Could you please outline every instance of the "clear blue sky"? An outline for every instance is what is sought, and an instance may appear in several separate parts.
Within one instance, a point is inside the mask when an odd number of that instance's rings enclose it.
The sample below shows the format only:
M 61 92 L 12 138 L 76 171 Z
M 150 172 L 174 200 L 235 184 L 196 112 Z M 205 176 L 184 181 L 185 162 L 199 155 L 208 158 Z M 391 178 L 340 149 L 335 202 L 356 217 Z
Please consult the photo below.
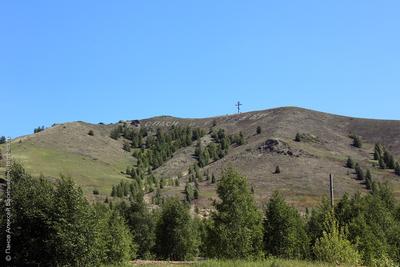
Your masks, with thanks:
M 31 133 L 34 127 L 41 125 L 48 126 L 55 122 L 82 120 L 92 122 L 113 122 L 122 119 L 137 119 L 164 114 L 185 117 L 201 117 L 233 113 L 235 101 L 240 100 L 244 111 L 291 105 L 357 117 L 400 119 L 400 1 L 295 1 L 186 1 L 29 1 L 1 1 L 0 6 L 0 78 L 1 110 L 0 135 L 14 136 Z

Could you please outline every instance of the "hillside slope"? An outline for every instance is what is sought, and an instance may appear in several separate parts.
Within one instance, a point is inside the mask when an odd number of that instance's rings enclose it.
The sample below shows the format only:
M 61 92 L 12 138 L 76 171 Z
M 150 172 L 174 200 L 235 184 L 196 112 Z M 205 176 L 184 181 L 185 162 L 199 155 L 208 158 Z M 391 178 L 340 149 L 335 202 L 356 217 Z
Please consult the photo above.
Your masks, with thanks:
M 202 171 L 214 172 L 218 177 L 222 169 L 231 165 L 248 177 L 259 203 L 263 203 L 275 189 L 282 191 L 289 201 L 299 207 L 308 207 L 314 205 L 322 196 L 327 194 L 329 172 L 335 176 L 335 195 L 339 196 L 346 192 L 353 193 L 358 191 L 365 192 L 365 186 L 355 179 L 351 171 L 343 166 L 349 155 L 364 168 L 369 168 L 376 180 L 389 180 L 393 186 L 396 196 L 400 197 L 400 178 L 390 171 L 374 168 L 371 154 L 375 143 L 383 143 L 397 158 L 400 154 L 400 121 L 393 121 L 361 119 L 339 116 L 293 107 L 288 107 L 201 119 L 184 119 L 165 116 L 136 121 L 125 121 L 134 128 L 167 128 L 173 126 L 188 126 L 204 128 L 208 132 L 210 128 L 222 128 L 229 134 L 243 132 L 246 144 L 231 147 L 225 157 L 204 167 Z M 127 166 L 131 166 L 135 160 L 130 153 L 124 151 L 122 138 L 115 140 L 109 137 L 112 130 L 118 124 L 106 125 L 97 125 L 80 122 L 74 122 L 54 126 L 42 132 L 14 139 L 12 145 L 12 152 L 15 159 L 22 162 L 29 171 L 36 175 L 42 174 L 46 177 L 58 177 L 60 173 L 72 177 L 90 194 L 93 189 L 99 189 L 101 194 L 109 194 L 112 185 L 123 179 L 130 180 L 123 173 Z M 187 169 L 197 161 L 193 156 L 195 149 L 193 145 L 177 150 L 171 159 L 153 172 L 158 177 L 168 178 L 182 176 L 180 186 L 165 186 L 161 193 L 168 195 L 182 194 L 187 178 Z M 216 185 L 208 181 L 200 182 L 200 198 L 194 203 L 201 208 L 208 207 L 215 196 Z M 353 147 L 350 134 L 360 135 L 364 144 L 361 149 Z M 310 137 L 307 141 L 295 142 L 294 138 L 298 132 Z M 211 140 L 210 134 L 201 139 L 205 144 Z M 280 166 L 281 173 L 274 174 L 275 166 Z M 256 134 L 256 127 L 261 126 L 261 134 Z M 94 132 L 93 136 L 88 135 L 89 130 Z

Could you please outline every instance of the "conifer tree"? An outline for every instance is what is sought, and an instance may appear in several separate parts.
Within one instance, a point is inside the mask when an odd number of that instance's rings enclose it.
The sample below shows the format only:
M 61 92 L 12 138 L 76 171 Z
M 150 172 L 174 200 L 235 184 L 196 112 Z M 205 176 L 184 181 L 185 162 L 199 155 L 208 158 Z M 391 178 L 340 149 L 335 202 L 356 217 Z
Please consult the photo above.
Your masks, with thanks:
M 375 144 L 374 151 L 374 160 L 380 160 L 382 158 L 383 154 L 383 150 L 382 145 L 378 144 Z
M 356 135 L 355 135 L 351 138 L 353 138 L 353 146 L 359 148 L 363 147 L 362 146 L 362 142 L 360 136 Z
M 352 169 L 354 168 L 354 163 L 351 157 L 349 156 L 346 163 L 346 167 Z
M 187 183 L 185 187 L 185 190 L 186 200 L 189 204 L 190 203 L 195 199 L 194 193 L 194 189 L 191 183 Z
M 279 174 L 281 171 L 279 166 L 280 165 L 276 166 L 275 171 L 274 173 L 277 174 Z
M 364 173 L 359 164 L 357 163 L 356 162 L 355 169 L 356 175 L 358 180 L 364 180 L 365 178 Z
M 373 182 L 372 177 L 370 170 L 367 170 L 365 177 L 365 184 L 367 189 L 370 190 L 372 189 L 372 186 Z
M 296 133 L 295 140 L 297 142 L 301 142 L 301 137 L 300 133 Z

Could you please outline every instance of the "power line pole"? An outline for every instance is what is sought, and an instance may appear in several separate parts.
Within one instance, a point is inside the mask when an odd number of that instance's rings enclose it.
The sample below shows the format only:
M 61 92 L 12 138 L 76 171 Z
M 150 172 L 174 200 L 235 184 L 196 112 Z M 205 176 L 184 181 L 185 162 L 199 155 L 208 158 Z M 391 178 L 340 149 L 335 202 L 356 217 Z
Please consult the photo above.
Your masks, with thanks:
M 236 108 L 237 106 L 238 114 L 240 113 L 240 106 L 242 105 L 239 100 L 236 105 L 235 103 Z
M 333 175 L 331 174 L 329 175 L 330 185 L 330 200 L 331 204 L 330 202 L 332 209 L 334 206 L 334 197 L 333 190 L 334 192 L 333 179 Z

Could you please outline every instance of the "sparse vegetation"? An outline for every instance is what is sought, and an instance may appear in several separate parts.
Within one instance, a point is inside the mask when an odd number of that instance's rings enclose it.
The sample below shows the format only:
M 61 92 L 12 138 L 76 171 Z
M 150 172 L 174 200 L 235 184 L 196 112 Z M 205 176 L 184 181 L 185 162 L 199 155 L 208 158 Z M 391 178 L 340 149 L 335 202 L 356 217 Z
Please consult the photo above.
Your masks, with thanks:
M 356 178 L 359 180 L 364 180 L 365 178 L 364 172 L 358 163 L 356 163 L 355 166 Z
M 352 169 L 354 168 L 354 162 L 351 157 L 348 157 L 346 164 L 346 167 Z
M 93 130 L 89 130 L 88 135 L 90 136 L 94 136 L 94 131 Z
M 279 166 L 276 166 L 274 173 L 277 174 L 279 174 L 281 171 Z
M 5 136 L 1 136 L 0 139 L 0 144 L 2 144 L 6 143 L 6 137 Z
M 123 149 L 128 152 L 131 152 L 131 147 L 129 143 L 125 141 L 123 144 Z
M 293 139 L 297 142 L 301 142 L 301 134 L 300 133 L 296 133 L 295 139 Z
M 373 182 L 372 175 L 369 169 L 368 169 L 365 176 L 365 184 L 367 189 L 370 190 L 371 190 L 373 186 Z
M 256 134 L 261 134 L 262 130 L 261 126 L 257 126 L 256 130 Z
M 375 144 L 374 151 L 374 160 L 378 160 L 379 167 L 382 169 L 395 169 L 396 167 L 396 162 L 393 155 L 382 145 L 380 144 Z
M 258 155 L 256 148 L 261 141 L 259 137 L 247 139 L 243 148 L 235 148 L 241 141 L 240 131 L 250 134 L 256 130 L 254 124 L 247 128 L 223 122 L 225 139 L 229 139 L 228 154 L 224 155 L 225 159 L 210 165 L 215 160 L 209 155 L 208 160 L 193 158 L 193 152 L 199 145 L 204 152 L 211 143 L 217 148 L 223 143 L 211 136 L 220 130 L 215 128 L 207 135 L 192 141 L 193 147 L 182 147 L 169 155 L 164 153 L 170 148 L 157 141 L 157 129 L 149 127 L 145 130 L 126 126 L 136 133 L 135 141 L 125 137 L 131 130 L 118 131 L 118 143 L 105 136 L 104 148 L 95 151 L 91 145 L 89 153 L 85 151 L 81 154 L 73 154 L 76 148 L 85 148 L 79 140 L 72 138 L 74 143 L 62 143 L 70 137 L 60 134 L 60 139 L 56 139 L 52 134 L 67 133 L 81 137 L 93 127 L 95 134 L 93 138 L 82 138 L 90 145 L 104 140 L 104 131 L 110 131 L 112 126 L 81 125 L 73 131 L 73 125 L 66 128 L 56 127 L 43 134 L 29 137 L 29 143 L 22 138 L 22 143 L 13 142 L 12 147 L 17 159 L 26 162 L 29 170 L 35 171 L 35 166 L 51 166 L 44 170 L 46 177 L 54 177 L 61 171 L 71 173 L 78 183 L 84 185 L 85 192 L 91 201 L 107 202 L 105 215 L 93 205 L 89 204 L 89 209 L 107 222 L 118 224 L 118 220 L 112 221 L 106 218 L 116 211 L 133 236 L 133 251 L 139 259 L 152 259 L 159 258 L 155 246 L 158 241 L 155 233 L 160 217 L 163 204 L 167 203 L 169 195 L 178 195 L 184 200 L 184 190 L 187 180 L 192 188 L 191 209 L 193 224 L 199 231 L 197 240 L 200 252 L 195 255 L 204 258 L 212 258 L 214 254 L 208 254 L 210 238 L 209 233 L 213 221 L 209 219 L 209 203 L 221 201 L 215 197 L 213 184 L 218 184 L 215 174 L 219 177 L 219 170 L 232 163 L 248 175 L 253 186 L 249 188 L 250 193 L 258 202 L 283 181 L 299 190 L 295 192 L 289 185 L 274 217 L 283 223 L 274 225 L 275 229 L 282 229 L 277 238 L 281 240 L 278 246 L 262 244 L 259 258 L 263 259 L 263 254 L 270 256 L 312 260 L 325 257 L 317 247 L 347 247 L 342 244 L 348 242 L 361 258 L 359 265 L 383 266 L 387 263 L 399 265 L 399 206 L 389 189 L 377 182 L 381 180 L 391 180 L 393 191 L 398 192 L 398 179 L 393 176 L 393 172 L 399 174 L 397 145 L 387 146 L 391 151 L 379 144 L 379 149 L 374 149 L 374 161 L 369 163 L 368 153 L 371 144 L 365 143 L 362 150 L 352 149 L 348 143 L 339 143 L 337 151 L 329 139 L 322 139 L 328 136 L 321 128 L 321 139 L 324 145 L 303 143 L 297 144 L 288 139 L 277 128 L 276 137 L 287 143 L 291 152 L 301 148 L 304 151 L 293 156 L 274 152 Z M 324 224 L 327 220 L 327 210 L 332 210 L 328 204 L 311 209 L 304 215 L 286 203 L 284 197 L 294 206 L 313 206 L 327 189 L 321 187 L 312 198 L 307 193 L 308 187 L 296 183 L 293 177 L 304 178 L 304 168 L 309 168 L 306 172 L 313 184 L 319 184 L 328 170 L 339 175 L 347 171 L 356 177 L 350 169 L 343 169 L 344 163 L 347 167 L 350 158 L 354 169 L 358 160 L 358 173 L 363 173 L 359 181 L 345 181 L 335 188 L 337 197 L 347 190 L 351 193 L 361 189 L 364 185 L 370 191 L 362 190 L 362 194 L 335 200 L 334 213 L 340 238 L 324 229 Z M 161 163 L 162 168 L 153 168 L 153 150 L 159 150 L 161 158 L 166 154 L 166 160 Z M 304 240 L 308 240 L 304 255 L 296 242 L 302 234 L 302 228 L 305 233 Z M 272 172 L 276 166 L 270 164 L 278 160 L 284 176 L 273 176 Z M 393 141 L 392 137 L 371 139 L 371 133 L 363 133 L 364 140 L 385 140 L 385 145 Z M 51 137 L 50 141 L 60 143 L 60 150 L 50 150 L 46 140 L 47 136 Z M 114 150 L 121 154 L 121 158 L 111 156 L 103 161 L 100 153 L 108 154 Z M 342 132 L 333 130 L 327 126 L 339 138 L 334 140 L 341 140 L 347 136 L 347 130 Z M 277 181 L 270 184 L 261 183 L 259 175 Z M 386 170 L 372 169 L 371 164 L 377 167 L 380 161 Z M 116 258 L 126 257 L 118 255 L 117 251 L 130 251 L 123 248 L 115 248 Z M 122 149 L 124 144 L 132 150 L 126 154 Z M 147 147 L 149 136 L 153 141 L 153 148 Z M 269 124 L 262 124 L 266 131 L 270 132 Z M 296 169 L 295 176 L 290 163 L 295 163 Z M 51 181 L 50 187 L 57 187 L 57 181 Z M 113 197 L 110 197 L 111 184 L 114 184 Z M 265 242 L 267 235 L 264 227 L 262 236 Z M 168 133 L 170 128 L 161 128 L 161 132 Z M 139 204 L 143 197 L 149 202 Z M 266 166 L 263 160 L 272 158 Z M 262 174 L 256 172 L 264 165 Z M 390 171 L 386 164 L 395 166 Z M 208 218 L 199 221 L 196 216 Z M 321 178 L 313 174 L 316 169 Z M 248 253 L 254 258 L 259 254 Z M 240 154 L 248 149 L 251 153 Z M 239 229 L 248 230 L 246 226 L 235 229 Z M 109 164 L 109 169 L 100 168 Z M 76 236 L 84 234 L 79 230 Z M 300 264 L 300 261 L 294 260 L 294 264 Z M 97 197 L 95 192 L 94 186 L 99 193 Z M 171 187 L 178 182 L 179 187 Z M 324 240 L 324 230 L 328 236 Z M 146 128 L 144 122 L 140 128 Z M 343 155 L 352 155 L 348 159 Z M 186 174 L 189 165 L 191 170 Z M 92 261 L 89 265 L 97 265 Z M 235 139 L 231 133 L 236 133 Z M 137 153 L 144 153 L 142 157 Z M 67 150 L 70 145 L 73 149 Z M 142 162 L 138 165 L 140 157 Z M 176 179 L 178 173 L 182 174 Z M 107 147 L 108 143 L 113 147 Z M 239 204 L 236 208 L 242 208 Z
M 299 142 L 304 142 L 319 143 L 320 141 L 318 137 L 308 133 L 301 133 L 297 132 L 295 137 L 294 140 L 294 141 Z
M 353 139 L 353 143 L 352 144 L 353 146 L 358 148 L 362 148 L 362 141 L 360 136 L 356 135 L 352 135 L 349 137 Z
M 36 133 L 40 133 L 38 132 L 44 131 L 45 127 L 44 129 L 44 126 L 40 126 L 36 128 L 35 128 L 33 132 Z

